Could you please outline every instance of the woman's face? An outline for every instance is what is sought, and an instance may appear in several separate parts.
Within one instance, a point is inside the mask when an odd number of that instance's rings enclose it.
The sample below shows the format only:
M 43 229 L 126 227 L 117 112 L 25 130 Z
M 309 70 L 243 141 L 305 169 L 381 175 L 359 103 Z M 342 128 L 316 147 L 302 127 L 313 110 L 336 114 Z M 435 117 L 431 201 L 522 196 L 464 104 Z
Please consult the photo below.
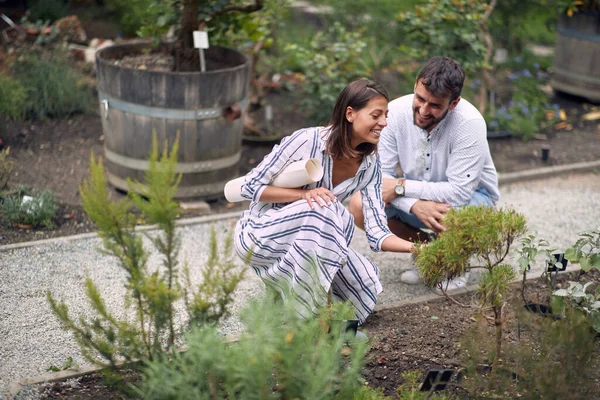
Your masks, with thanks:
M 369 100 L 366 106 L 359 110 L 348 107 L 346 111 L 346 118 L 352 125 L 351 144 L 354 149 L 363 143 L 378 144 L 381 131 L 387 124 L 388 102 L 383 96 L 378 96 Z

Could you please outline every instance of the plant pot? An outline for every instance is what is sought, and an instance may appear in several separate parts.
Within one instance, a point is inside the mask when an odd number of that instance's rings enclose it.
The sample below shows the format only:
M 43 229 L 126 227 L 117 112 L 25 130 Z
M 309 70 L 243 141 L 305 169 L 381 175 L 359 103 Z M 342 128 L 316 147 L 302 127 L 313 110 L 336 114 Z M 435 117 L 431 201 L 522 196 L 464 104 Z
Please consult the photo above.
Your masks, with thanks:
M 152 48 L 151 42 L 135 42 L 107 47 L 96 53 L 98 92 L 104 139 L 104 156 L 108 181 L 120 190 L 128 190 L 126 179 L 130 178 L 142 182 L 148 166 L 147 160 L 152 148 L 152 138 L 155 131 L 160 146 L 167 140 L 171 144 L 180 136 L 177 171 L 183 175 L 175 198 L 222 198 L 225 183 L 237 177 L 242 143 L 243 115 L 247 101 L 249 80 L 249 63 L 247 57 L 236 50 L 220 47 L 212 47 L 204 52 L 209 68 L 204 72 L 178 72 L 137 69 L 116 65 L 115 61 L 129 55 L 138 55 Z M 169 52 L 171 44 L 160 44 L 159 51 Z
M 512 133 L 509 131 L 498 131 L 488 130 L 487 133 L 487 138 L 490 139 L 501 139 L 508 138 L 512 137 Z
M 542 304 L 529 302 L 531 303 L 525 303 L 524 307 L 526 310 L 538 315 L 545 317 L 552 317 L 552 318 L 557 320 L 563 318 L 559 315 L 552 314 L 552 310 L 550 306 Z
M 552 78 L 550 84 L 555 90 L 586 98 L 592 102 L 600 102 L 600 69 L 598 65 L 600 61 L 600 13 L 591 11 L 580 11 L 575 13 L 570 17 L 563 15 L 559 16 L 557 31 L 557 38 L 555 46 Z
M 357 331 L 358 325 L 358 320 L 331 320 L 329 328 L 329 332 L 334 334 L 345 335 L 351 332 L 354 337 Z

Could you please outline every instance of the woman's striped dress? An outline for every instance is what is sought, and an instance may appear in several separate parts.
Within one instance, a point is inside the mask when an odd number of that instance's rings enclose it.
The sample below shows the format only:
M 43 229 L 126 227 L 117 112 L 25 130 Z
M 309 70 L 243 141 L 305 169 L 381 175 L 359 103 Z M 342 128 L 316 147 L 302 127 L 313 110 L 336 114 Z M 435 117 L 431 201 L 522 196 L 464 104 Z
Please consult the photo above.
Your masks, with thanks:
M 362 194 L 367 238 L 373 251 L 380 251 L 383 240 L 392 234 L 388 228 L 381 193 L 381 168 L 378 155 L 374 154 L 364 158 L 356 175 L 332 188 L 332 159 L 326 152 L 327 128 L 317 127 L 300 130 L 282 140 L 263 161 L 248 174 L 242 189 L 242 196 L 252 201 L 249 210 L 245 211 L 235 227 L 235 247 L 239 256 L 249 261 L 251 266 L 266 284 L 286 293 L 290 290 L 301 306 L 299 311 L 305 316 L 315 312 L 322 305 L 331 286 L 333 298 L 350 301 L 354 305 L 360 323 L 364 322 L 376 303 L 376 296 L 382 291 L 378 268 L 362 255 L 349 248 L 355 230 L 353 217 L 341 203 L 359 190 Z M 303 188 L 325 187 L 332 191 L 338 200 L 330 205 L 321 207 L 316 204 L 313 211 L 305 200 L 290 203 L 266 203 L 258 200 L 266 186 L 288 165 L 296 161 L 315 157 L 323 164 L 324 175 L 321 181 Z

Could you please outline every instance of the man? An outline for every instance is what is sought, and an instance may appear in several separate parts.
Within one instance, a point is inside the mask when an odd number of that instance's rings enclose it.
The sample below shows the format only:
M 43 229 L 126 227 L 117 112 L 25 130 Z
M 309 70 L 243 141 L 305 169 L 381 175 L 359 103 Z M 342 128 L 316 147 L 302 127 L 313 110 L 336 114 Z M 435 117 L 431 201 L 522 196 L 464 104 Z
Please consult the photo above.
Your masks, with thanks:
M 389 103 L 388 125 L 382 131 L 379 149 L 384 177 L 382 187 L 389 227 L 393 233 L 408 240 L 426 241 L 428 237 L 423 228 L 438 233 L 444 230 L 443 219 L 450 208 L 466 205 L 494 205 L 499 198 L 497 173 L 488 147 L 486 124 L 482 116 L 474 106 L 460 97 L 465 77 L 464 71 L 457 62 L 447 57 L 433 57 L 423 67 L 417 77 L 413 94 L 401 97 Z M 363 229 L 362 200 L 358 192 L 351 199 L 349 208 L 357 226 Z M 410 285 L 421 282 L 417 269 L 410 269 L 401 274 L 400 280 Z M 464 286 L 465 281 L 450 282 L 448 289 Z M 398 164 L 404 175 L 399 179 L 396 172 Z

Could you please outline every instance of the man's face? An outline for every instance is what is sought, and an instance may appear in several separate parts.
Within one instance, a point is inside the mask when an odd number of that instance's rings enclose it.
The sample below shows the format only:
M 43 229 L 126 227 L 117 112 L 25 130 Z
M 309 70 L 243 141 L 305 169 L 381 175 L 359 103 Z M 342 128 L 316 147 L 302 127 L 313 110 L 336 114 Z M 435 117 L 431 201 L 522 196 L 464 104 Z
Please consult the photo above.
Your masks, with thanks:
M 415 86 L 413 104 L 413 121 L 415 125 L 429 132 L 435 128 L 439 122 L 445 118 L 449 110 L 454 109 L 460 100 L 460 96 L 451 103 L 449 97 L 436 97 L 431 94 L 423 84 L 420 79 Z

